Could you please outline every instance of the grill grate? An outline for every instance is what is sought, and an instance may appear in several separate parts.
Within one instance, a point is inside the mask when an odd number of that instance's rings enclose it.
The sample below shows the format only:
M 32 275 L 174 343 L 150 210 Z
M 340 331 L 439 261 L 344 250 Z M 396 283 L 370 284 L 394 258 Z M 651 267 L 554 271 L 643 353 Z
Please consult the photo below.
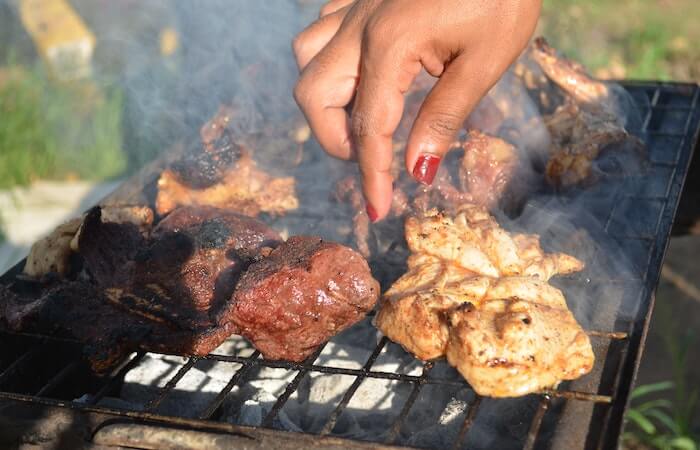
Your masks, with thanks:
M 499 436 L 490 436 L 489 444 L 479 444 L 480 437 L 470 433 L 486 409 L 512 401 L 483 398 L 470 391 L 470 398 L 455 425 L 450 447 L 454 449 L 486 445 L 495 449 L 513 445 L 527 450 L 545 445 L 564 448 L 555 435 L 571 414 L 566 405 L 576 402 L 592 406 L 592 416 L 584 431 L 583 440 L 573 438 L 576 446 L 591 448 L 614 448 L 620 436 L 624 413 L 639 363 L 654 303 L 653 293 L 658 281 L 674 215 L 695 142 L 700 118 L 700 90 L 697 85 L 634 82 L 623 84 L 635 100 L 643 116 L 642 127 L 638 132 L 647 142 L 651 163 L 650 174 L 641 179 L 632 179 L 615 194 L 614 207 L 603 211 L 606 232 L 632 250 L 638 273 L 631 278 L 644 280 L 642 286 L 612 279 L 624 293 L 619 309 L 628 313 L 619 315 L 611 329 L 589 331 L 602 372 L 593 389 L 578 389 L 587 384 L 563 383 L 559 388 L 513 401 L 527 403 L 530 415 L 519 419 L 508 432 L 509 441 L 500 445 Z M 144 360 L 145 353 L 136 353 L 104 379 L 90 377 L 81 361 L 79 344 L 66 339 L 55 339 L 26 333 L 12 334 L 2 333 L 0 337 L 0 399 L 59 406 L 78 410 L 104 412 L 141 421 L 156 421 L 173 426 L 234 432 L 234 426 L 219 419 L 222 405 L 234 389 L 248 383 L 261 368 L 280 369 L 294 376 L 262 419 L 262 428 L 279 428 L 276 420 L 289 400 L 312 375 L 342 375 L 355 378 L 314 435 L 333 436 L 339 422 L 363 384 L 371 380 L 385 380 L 407 392 L 407 397 L 383 434 L 362 439 L 389 445 L 406 445 L 411 434 L 406 423 L 427 389 L 469 389 L 459 376 L 444 376 L 443 362 L 420 364 L 419 374 L 387 371 L 375 368 L 378 360 L 396 345 L 382 337 L 360 368 L 326 365 L 319 361 L 323 348 L 301 363 L 264 360 L 257 350 L 246 356 L 241 351 L 234 355 L 215 354 L 187 359 L 151 398 L 145 399 L 141 410 L 100 406 L 102 400 L 118 391 L 126 375 Z M 161 407 L 191 370 L 201 363 L 222 363 L 231 366 L 230 380 L 193 419 L 158 413 Z M 87 402 L 72 401 L 78 379 L 86 381 L 79 387 L 93 393 Z

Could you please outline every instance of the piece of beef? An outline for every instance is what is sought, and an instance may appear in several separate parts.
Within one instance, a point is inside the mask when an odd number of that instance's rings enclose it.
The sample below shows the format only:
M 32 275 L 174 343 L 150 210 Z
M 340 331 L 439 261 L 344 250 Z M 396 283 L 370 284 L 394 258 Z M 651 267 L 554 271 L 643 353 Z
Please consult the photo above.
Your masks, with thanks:
M 379 284 L 372 276 L 365 260 L 356 251 L 336 243 L 326 242 L 317 237 L 295 236 L 272 251 L 270 255 L 251 265 L 241 278 L 234 294 L 233 311 L 231 317 L 244 336 L 267 358 L 301 361 L 310 355 L 320 345 L 331 337 L 360 320 L 372 309 L 379 295 Z
M 237 331 L 235 324 L 223 314 L 231 309 L 228 305 L 240 274 L 259 256 L 262 250 L 279 244 L 281 240 L 278 234 L 257 220 L 230 212 L 208 207 L 190 207 L 176 210 L 155 228 L 150 239 L 145 238 L 133 224 L 102 223 L 100 208 L 94 208 L 86 216 L 79 239 L 79 247 L 90 281 L 63 282 L 38 297 L 25 298 L 6 289 L 2 294 L 3 307 L 0 317 L 7 327 L 15 330 L 60 331 L 85 342 L 93 369 L 101 373 L 117 362 L 126 354 L 137 349 L 187 355 L 205 355 Z

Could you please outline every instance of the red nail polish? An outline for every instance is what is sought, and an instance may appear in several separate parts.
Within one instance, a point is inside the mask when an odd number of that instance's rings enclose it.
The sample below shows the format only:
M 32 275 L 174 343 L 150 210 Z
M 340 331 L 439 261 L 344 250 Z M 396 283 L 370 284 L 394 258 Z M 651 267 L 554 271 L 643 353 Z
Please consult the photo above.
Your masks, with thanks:
M 429 185 L 432 183 L 440 164 L 441 158 L 437 156 L 429 154 L 424 154 L 419 157 L 412 172 L 415 179 L 422 184 Z
M 367 202 L 366 209 L 367 213 L 371 222 L 373 223 L 377 221 L 378 217 L 378 215 L 376 211 L 373 207 L 373 206 L 368 203 Z

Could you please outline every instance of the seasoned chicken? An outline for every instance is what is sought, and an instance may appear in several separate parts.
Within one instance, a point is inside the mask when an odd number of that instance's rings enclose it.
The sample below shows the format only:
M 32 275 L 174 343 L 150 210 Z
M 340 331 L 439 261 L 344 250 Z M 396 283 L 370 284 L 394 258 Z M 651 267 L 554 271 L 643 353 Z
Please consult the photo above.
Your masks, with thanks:
M 583 268 L 583 263 L 571 256 L 559 253 L 547 254 L 541 249 L 537 235 L 512 235 L 501 228 L 482 206 L 464 205 L 456 217 L 449 217 L 434 210 L 417 217 L 410 217 L 406 223 L 406 239 L 412 254 L 408 261 L 408 270 L 385 294 L 375 324 L 384 334 L 420 359 L 427 360 L 446 356 L 479 394 L 497 397 L 519 396 L 554 386 L 561 380 L 574 379 L 590 371 L 594 358 L 588 338 L 568 309 L 563 293 L 548 283 L 550 276 L 578 271 Z
M 297 208 L 299 203 L 295 191 L 295 181 L 293 177 L 286 177 L 276 178 L 258 168 L 255 162 L 247 152 L 243 152 L 233 167 L 228 170 L 220 181 L 208 187 L 199 189 L 193 187 L 180 181 L 179 177 L 172 171 L 167 169 L 162 173 L 158 181 L 158 191 L 156 199 L 156 210 L 160 215 L 164 215 L 179 206 L 212 206 L 227 209 L 253 217 L 262 212 L 281 214 Z

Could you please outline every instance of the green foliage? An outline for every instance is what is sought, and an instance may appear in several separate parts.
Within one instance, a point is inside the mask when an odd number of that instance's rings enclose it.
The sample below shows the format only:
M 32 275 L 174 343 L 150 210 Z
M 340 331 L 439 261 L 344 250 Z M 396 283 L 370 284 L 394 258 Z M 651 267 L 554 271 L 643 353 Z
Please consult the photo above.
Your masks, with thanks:
M 122 148 L 121 114 L 123 101 L 121 92 L 113 88 L 101 89 L 91 84 L 60 84 L 52 82 L 44 76 L 39 68 L 29 70 L 13 65 L 0 68 L 0 167 L 0 189 L 26 184 L 37 178 L 60 179 L 70 177 L 98 180 L 116 177 L 124 171 L 126 163 Z
M 623 436 L 624 441 L 631 445 L 640 443 L 648 447 L 663 450 L 698 450 L 697 436 L 693 436 L 692 421 L 697 406 L 698 389 L 688 387 L 686 372 L 690 356 L 696 341 L 694 330 L 688 330 L 680 336 L 671 312 L 664 303 L 660 302 L 657 311 L 658 320 L 661 325 L 661 335 L 672 364 L 673 382 L 669 381 L 639 386 L 631 394 L 632 406 L 627 413 L 628 431 Z M 673 399 L 659 397 L 665 393 Z
M 538 32 L 550 39 L 553 44 L 572 57 L 582 62 L 598 75 L 620 78 L 655 79 L 700 80 L 700 46 L 691 44 L 700 40 L 700 29 L 691 11 L 699 11 L 697 0 L 621 0 L 613 2 L 606 0 L 591 0 L 584 2 L 573 0 L 544 0 L 543 13 Z

